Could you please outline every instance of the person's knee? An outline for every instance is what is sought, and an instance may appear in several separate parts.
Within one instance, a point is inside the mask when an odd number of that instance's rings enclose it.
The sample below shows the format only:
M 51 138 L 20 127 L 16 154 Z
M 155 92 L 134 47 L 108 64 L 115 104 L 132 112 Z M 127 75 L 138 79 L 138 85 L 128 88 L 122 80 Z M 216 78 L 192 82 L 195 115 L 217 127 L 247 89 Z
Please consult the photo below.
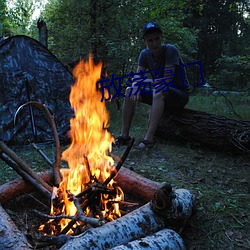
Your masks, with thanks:
M 161 92 L 163 91 L 156 92 L 154 91 L 153 95 L 153 99 L 156 100 L 164 100 L 165 96 L 165 93 Z
M 127 87 L 125 91 L 125 95 L 126 97 L 130 97 L 132 88 L 131 87 Z

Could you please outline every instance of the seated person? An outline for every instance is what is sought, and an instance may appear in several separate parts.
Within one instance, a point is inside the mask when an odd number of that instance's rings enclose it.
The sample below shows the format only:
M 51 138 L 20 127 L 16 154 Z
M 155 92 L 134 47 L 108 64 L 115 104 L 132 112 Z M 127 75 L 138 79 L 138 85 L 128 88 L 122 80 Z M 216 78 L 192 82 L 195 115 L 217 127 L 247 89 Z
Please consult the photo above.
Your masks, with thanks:
M 126 96 L 123 103 L 122 126 L 121 134 L 116 140 L 116 145 L 119 146 L 128 144 L 131 138 L 129 134 L 132 119 L 133 119 L 135 109 L 135 105 L 138 101 L 152 105 L 150 119 L 147 131 L 143 139 L 138 146 L 140 148 L 154 147 L 154 135 L 158 125 L 164 113 L 175 111 L 184 107 L 188 103 L 190 86 L 186 73 L 183 61 L 176 47 L 170 44 L 162 44 L 162 31 L 160 26 L 154 22 L 150 22 L 143 27 L 142 36 L 145 44 L 147 48 L 141 51 L 139 56 L 136 77 L 133 78 L 132 86 L 127 88 L 125 94 Z M 147 68 L 148 69 L 153 79 L 145 79 L 143 82 L 151 85 L 150 94 L 145 90 L 138 91 L 138 86 L 141 85 L 139 78 L 142 77 Z

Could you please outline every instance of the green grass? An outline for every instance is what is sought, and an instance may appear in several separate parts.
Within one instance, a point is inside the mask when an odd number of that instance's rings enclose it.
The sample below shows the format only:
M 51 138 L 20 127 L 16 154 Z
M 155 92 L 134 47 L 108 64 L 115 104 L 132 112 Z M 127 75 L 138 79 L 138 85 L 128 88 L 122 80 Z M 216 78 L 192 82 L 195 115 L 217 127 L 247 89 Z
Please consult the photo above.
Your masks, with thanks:
M 250 176 L 250 156 L 235 155 L 213 151 L 197 146 L 176 143 L 173 141 L 158 140 L 155 148 L 143 151 L 132 149 L 125 162 L 124 166 L 148 178 L 158 182 L 171 184 L 175 188 L 186 188 L 194 192 L 198 200 L 197 213 L 188 223 L 181 235 L 185 242 L 188 249 L 220 249 L 250 249 L 249 228 L 250 209 L 249 196 L 250 186 L 249 182 Z M 228 105 L 224 97 L 218 96 L 205 96 L 197 95 L 191 97 L 187 107 L 191 109 L 203 111 L 214 114 L 237 118 L 237 116 Z M 149 107 L 140 103 L 137 108 L 131 131 L 131 135 L 135 137 L 137 141 L 143 137 L 148 124 L 149 111 Z M 14 148 L 15 152 L 25 160 L 36 171 L 43 171 L 49 168 L 47 164 L 33 148 Z M 244 97 L 230 96 L 229 99 L 233 106 L 233 110 L 245 120 L 250 120 L 250 114 L 249 105 L 250 100 L 249 96 Z M 109 103 L 108 108 L 110 112 L 110 132 L 115 136 L 119 135 L 121 122 L 121 110 L 118 110 L 114 103 Z M 13 170 L 3 162 L 0 162 L 0 185 L 17 177 Z M 44 146 L 43 150 L 53 160 L 55 152 L 53 146 Z M 124 153 L 125 148 L 113 148 L 113 153 L 120 156 Z M 61 149 L 64 150 L 66 146 Z
M 217 115 L 221 115 L 232 118 L 239 118 L 243 120 L 250 120 L 250 95 L 227 95 L 221 96 L 223 95 L 211 96 L 213 95 L 207 96 L 206 96 L 198 94 L 190 97 L 190 100 L 187 106 L 187 108 L 206 112 Z

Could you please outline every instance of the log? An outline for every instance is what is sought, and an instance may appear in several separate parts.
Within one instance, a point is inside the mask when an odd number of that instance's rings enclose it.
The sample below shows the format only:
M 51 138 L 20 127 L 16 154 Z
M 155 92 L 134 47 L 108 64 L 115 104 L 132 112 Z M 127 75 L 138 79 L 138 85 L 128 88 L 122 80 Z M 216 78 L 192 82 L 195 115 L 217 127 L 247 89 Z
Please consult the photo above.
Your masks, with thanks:
M 117 246 L 111 249 L 112 250 L 146 250 L 144 249 L 151 250 L 166 250 L 164 249 L 173 250 L 184 250 L 186 249 L 183 241 L 181 237 L 174 230 L 168 229 L 163 229 L 153 234 L 128 243 Z
M 161 184 L 148 179 L 126 168 L 122 167 L 115 178 L 116 181 L 123 190 L 125 194 L 128 193 L 138 199 L 143 203 L 149 202 L 152 198 L 156 190 L 162 186 Z M 18 179 L 11 181 L 0 186 L 0 203 L 5 204 L 9 201 L 25 193 L 28 193 L 34 191 L 34 187 L 27 183 L 21 179 Z M 49 183 L 53 182 L 53 175 L 50 170 L 42 173 L 38 173 L 38 176 L 46 182 Z
M 29 193 L 34 191 L 35 189 L 34 187 L 23 180 L 21 179 L 16 179 L 12 181 L 11 181 L 0 186 L 0 204 L 5 204 L 12 200 L 13 199 L 24 194 L 25 193 Z M 52 172 L 45 172 L 36 174 L 44 181 L 48 183 L 53 182 L 53 176 Z
M 150 234 L 155 233 L 167 227 L 176 226 L 171 224 L 171 223 L 176 221 L 183 226 L 183 225 L 192 214 L 192 208 L 194 204 L 195 197 L 188 190 L 182 189 L 172 195 L 172 189 L 169 189 L 169 186 L 163 186 L 156 194 L 151 201 L 139 208 L 124 216 L 97 228 L 91 228 L 81 235 L 70 238 L 60 249 L 62 250 L 77 249 L 109 249 L 119 245 L 127 243 L 142 237 L 145 237 Z M 173 215 L 174 219 L 173 221 L 168 219 Z M 182 219 L 183 223 L 179 223 Z
M 188 109 L 184 109 L 170 115 L 163 117 L 154 136 L 167 140 L 172 140 L 187 143 L 191 145 L 195 145 L 199 144 L 207 148 L 218 150 L 224 152 L 233 152 L 239 154 L 249 154 L 250 150 L 250 121 L 247 121 L 209 114 L 205 112 L 196 111 Z
M 34 187 L 46 197 L 49 199 L 51 198 L 51 193 L 46 189 L 39 183 L 34 179 L 27 173 L 14 162 L 10 159 L 3 153 L 0 152 L 0 158 L 4 161 L 10 166 L 12 167 L 12 169 L 16 171 L 26 182 L 30 184 Z
M 25 161 L 24 161 L 11 149 L 2 141 L 0 141 L 0 149 L 12 160 L 24 171 L 33 178 L 39 183 L 46 189 L 51 193 L 52 193 L 52 187 L 45 182 L 37 176 L 36 172 L 33 171 Z
M 114 179 L 115 183 L 116 181 L 125 193 L 127 193 L 132 196 L 139 200 L 143 203 L 147 203 L 148 202 L 152 199 L 154 194 L 154 193 L 163 185 L 158 182 L 153 181 L 138 174 L 124 167 L 122 167 L 115 178 Z M 126 201 L 126 196 L 125 199 Z
M 18 230 L 16 226 L 0 204 L 0 249 L 11 250 L 22 250 L 33 249 L 28 242 L 24 235 Z

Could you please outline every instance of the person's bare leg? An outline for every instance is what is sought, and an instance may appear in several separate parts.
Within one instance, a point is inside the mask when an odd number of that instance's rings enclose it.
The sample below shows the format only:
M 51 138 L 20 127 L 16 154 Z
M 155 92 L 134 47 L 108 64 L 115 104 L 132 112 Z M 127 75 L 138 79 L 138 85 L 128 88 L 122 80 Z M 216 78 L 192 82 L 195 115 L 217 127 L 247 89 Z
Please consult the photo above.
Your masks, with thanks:
M 122 126 L 121 135 L 122 137 L 127 138 L 129 135 L 130 128 L 132 120 L 134 115 L 135 107 L 135 102 L 128 96 L 131 88 L 130 87 L 126 89 L 126 96 L 123 103 L 122 118 Z
M 164 96 L 161 91 L 158 93 L 154 93 L 153 96 L 153 100 L 151 112 L 150 120 L 149 124 L 148 129 L 144 138 L 144 140 L 146 140 L 150 142 L 154 142 L 154 135 L 159 123 L 162 116 L 164 112 Z M 144 146 L 141 142 L 139 145 L 139 147 L 143 147 Z

